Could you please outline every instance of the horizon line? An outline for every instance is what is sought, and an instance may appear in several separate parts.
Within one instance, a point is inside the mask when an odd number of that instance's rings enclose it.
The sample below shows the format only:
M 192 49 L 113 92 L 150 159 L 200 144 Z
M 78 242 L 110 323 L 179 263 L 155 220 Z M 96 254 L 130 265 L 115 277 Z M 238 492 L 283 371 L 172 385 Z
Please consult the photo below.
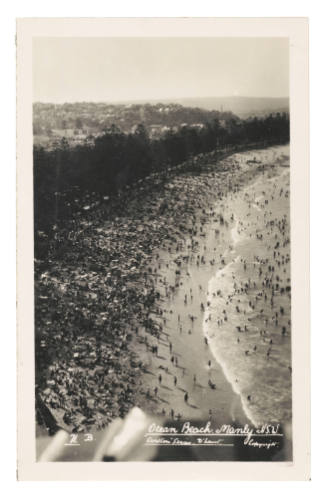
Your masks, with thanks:
M 161 97 L 148 99 L 142 98 L 129 99 L 111 100 L 92 100 L 94 99 L 86 100 L 63 100 L 59 101 L 39 100 L 33 100 L 32 103 L 35 104 L 39 103 L 44 104 L 59 104 L 57 105 L 66 104 L 90 103 L 107 104 L 112 104 L 112 105 L 129 103 L 161 103 L 166 102 L 177 103 L 172 101 L 180 100 L 213 99 L 261 99 L 263 100 L 268 99 L 272 100 L 285 99 L 289 100 L 291 98 L 288 96 L 281 96 L 277 97 L 267 96 L 249 96 L 239 95 L 235 96 L 231 95 L 227 95 L 223 96 L 203 96 L 199 97 L 191 96 L 187 97 L 183 96 L 179 97 Z

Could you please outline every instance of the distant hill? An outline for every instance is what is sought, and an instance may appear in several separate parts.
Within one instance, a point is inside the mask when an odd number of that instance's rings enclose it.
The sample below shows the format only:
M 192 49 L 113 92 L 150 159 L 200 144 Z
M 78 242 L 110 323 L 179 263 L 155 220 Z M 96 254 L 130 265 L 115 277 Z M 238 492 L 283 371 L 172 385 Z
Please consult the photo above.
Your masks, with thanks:
M 65 137 L 70 143 L 80 144 L 89 136 L 97 136 L 114 124 L 122 131 L 126 133 L 134 133 L 138 124 L 142 123 L 146 128 L 151 139 L 159 138 L 165 134 L 168 130 L 177 131 L 178 127 L 186 125 L 197 128 L 204 127 L 206 123 L 218 120 L 221 126 L 226 128 L 231 122 L 256 116 L 260 118 L 271 114 L 289 112 L 289 98 L 215 97 L 208 97 L 204 98 L 178 98 L 166 100 L 134 101 L 116 103 L 100 102 L 82 102 L 58 104 L 48 103 L 33 103 L 33 121 L 34 143 L 47 146 L 58 139 Z
M 214 110 L 227 112 L 229 111 L 242 118 L 246 118 L 252 116 L 261 116 L 278 112 L 289 112 L 289 98 L 271 98 L 232 96 L 230 97 L 204 97 L 162 99 L 147 101 L 152 104 L 159 103 L 176 103 L 188 107 L 195 107 L 211 111 Z M 134 101 L 133 104 L 141 103 L 145 103 L 145 101 Z
M 126 133 L 134 133 L 137 126 L 141 123 L 145 126 L 151 138 L 158 138 L 169 130 L 177 131 L 178 127 L 187 125 L 198 128 L 204 127 L 206 123 L 218 120 L 225 126 L 232 120 L 238 120 L 237 116 L 228 111 L 213 110 L 182 106 L 181 104 L 168 102 L 164 103 L 125 103 L 117 104 L 103 103 L 82 102 L 78 103 L 53 104 L 49 103 L 33 103 L 33 127 L 35 142 L 44 145 L 51 140 L 64 137 L 71 142 L 79 143 L 89 135 L 95 136 L 114 125 Z

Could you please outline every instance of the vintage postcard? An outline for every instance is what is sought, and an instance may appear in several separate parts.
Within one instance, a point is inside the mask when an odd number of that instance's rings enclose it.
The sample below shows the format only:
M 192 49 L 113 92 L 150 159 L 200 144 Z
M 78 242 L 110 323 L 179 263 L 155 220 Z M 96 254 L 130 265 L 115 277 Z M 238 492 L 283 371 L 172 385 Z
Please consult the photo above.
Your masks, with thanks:
M 308 21 L 303 18 L 210 19 L 188 18 L 104 19 L 21 19 L 17 21 L 17 110 L 18 310 L 18 480 L 198 479 L 309 480 L 310 474 L 309 268 Z

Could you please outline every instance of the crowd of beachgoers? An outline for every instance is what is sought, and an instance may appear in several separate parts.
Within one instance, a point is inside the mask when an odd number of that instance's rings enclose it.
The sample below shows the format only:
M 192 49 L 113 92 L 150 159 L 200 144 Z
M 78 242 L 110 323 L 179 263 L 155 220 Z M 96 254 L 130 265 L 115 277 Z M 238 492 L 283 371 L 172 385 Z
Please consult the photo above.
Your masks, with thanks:
M 83 431 L 91 427 L 101 428 L 116 417 L 124 416 L 133 406 L 138 405 L 148 411 L 176 418 L 188 416 L 217 417 L 220 409 L 235 418 L 229 393 L 220 403 L 217 397 L 218 385 L 230 393 L 230 385 L 221 373 L 215 356 L 210 349 L 210 338 L 203 334 L 203 319 L 212 299 L 219 296 L 208 296 L 208 282 L 218 269 L 227 265 L 230 260 L 233 243 L 229 234 L 237 222 L 226 202 L 265 173 L 273 176 L 277 162 L 260 160 L 257 150 L 233 155 L 219 160 L 213 152 L 197 157 L 198 170 L 189 172 L 184 169 L 168 175 L 152 175 L 110 197 L 89 192 L 84 198 L 79 213 L 63 227 L 53 227 L 51 244 L 46 240 L 47 253 L 35 261 L 35 308 L 36 384 L 39 422 L 47 425 L 47 414 L 51 414 L 58 424 L 71 430 Z M 271 303 L 277 290 L 277 267 L 284 264 L 286 256 L 275 248 L 274 281 L 266 278 L 266 298 Z M 280 308 L 273 311 L 284 335 L 289 334 L 289 325 L 283 321 L 284 312 Z M 289 236 L 282 217 L 271 228 Z M 246 282 L 245 275 L 234 290 L 236 294 Z M 228 322 L 228 310 L 216 319 Z M 241 406 L 236 415 L 247 420 Z M 236 229 L 239 234 L 247 228 L 238 224 Z M 280 154 L 276 146 L 274 159 Z M 231 301 L 233 296 L 220 296 Z M 259 306 L 255 297 L 252 306 Z M 199 361 L 205 365 L 205 369 L 200 368 Z M 187 289 L 182 288 L 188 278 Z M 259 207 L 265 200 L 258 199 Z M 207 241 L 214 236 L 215 243 Z M 243 267 L 249 263 L 244 258 Z

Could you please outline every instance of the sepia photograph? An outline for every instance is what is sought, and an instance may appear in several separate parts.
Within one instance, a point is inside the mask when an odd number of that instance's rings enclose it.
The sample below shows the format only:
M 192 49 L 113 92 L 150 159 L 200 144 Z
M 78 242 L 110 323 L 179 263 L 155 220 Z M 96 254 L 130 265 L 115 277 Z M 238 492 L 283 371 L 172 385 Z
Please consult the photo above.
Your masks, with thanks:
M 31 38 L 31 170 L 33 246 L 33 347 L 35 462 L 282 462 L 292 465 L 294 457 L 293 400 L 293 249 L 291 209 L 292 190 L 291 132 L 294 109 L 290 105 L 290 38 L 286 36 L 161 36 L 127 36 L 69 36 L 65 30 L 62 36 L 36 36 Z

